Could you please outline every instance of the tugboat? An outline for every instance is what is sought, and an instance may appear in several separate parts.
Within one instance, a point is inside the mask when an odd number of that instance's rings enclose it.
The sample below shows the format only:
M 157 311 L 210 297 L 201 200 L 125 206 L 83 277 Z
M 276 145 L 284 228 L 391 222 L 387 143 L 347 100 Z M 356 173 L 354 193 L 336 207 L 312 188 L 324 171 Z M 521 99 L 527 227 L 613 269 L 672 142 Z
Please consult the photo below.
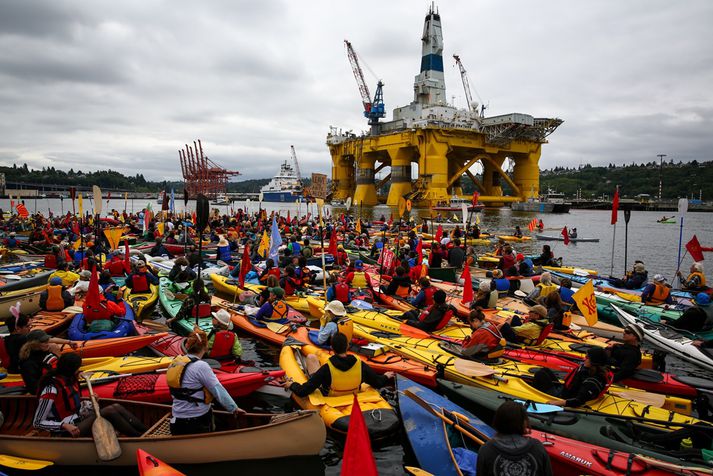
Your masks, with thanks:
M 512 203 L 511 207 L 513 211 L 524 211 L 542 213 L 569 213 L 571 203 L 565 201 L 564 193 L 560 193 L 548 188 L 547 193 L 539 199 L 531 199 L 525 202 L 518 202 Z

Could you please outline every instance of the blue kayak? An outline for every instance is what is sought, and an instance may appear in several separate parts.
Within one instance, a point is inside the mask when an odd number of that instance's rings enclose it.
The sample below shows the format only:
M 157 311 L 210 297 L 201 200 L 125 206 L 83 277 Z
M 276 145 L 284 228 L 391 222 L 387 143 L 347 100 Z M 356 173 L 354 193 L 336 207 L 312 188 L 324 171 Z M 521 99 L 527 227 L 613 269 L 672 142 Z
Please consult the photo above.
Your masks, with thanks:
M 134 329 L 133 324 L 134 318 L 134 314 L 133 310 L 127 301 L 124 301 L 126 312 L 125 316 L 113 320 L 117 322 L 113 330 L 109 331 L 93 332 L 88 332 L 83 313 L 77 314 L 73 319 L 68 332 L 69 339 L 74 340 L 87 340 L 125 337 L 132 334 Z
M 441 476 L 460 476 L 459 472 L 455 465 L 454 461 L 460 461 L 460 465 L 463 469 L 470 468 L 475 471 L 477 454 L 459 447 L 452 447 L 448 437 L 447 427 L 442 420 L 429 412 L 403 393 L 407 390 L 417 395 L 427 402 L 440 414 L 442 409 L 464 415 L 469 419 L 470 426 L 474 427 L 490 438 L 496 433 L 492 428 L 484 423 L 480 419 L 444 397 L 427 388 L 404 377 L 397 375 L 396 384 L 399 396 L 399 409 L 407 436 L 420 468 L 430 473 Z M 464 470 L 464 475 L 470 472 Z M 459 440 L 463 439 L 458 435 Z
M 639 294 L 643 291 L 644 287 L 633 289 L 622 288 L 614 286 L 611 278 L 600 276 L 593 277 L 587 276 L 582 276 L 555 271 L 549 271 L 552 275 L 558 278 L 566 278 L 570 279 L 575 287 L 578 287 L 577 284 L 582 285 L 586 284 L 591 279 L 595 287 L 603 287 L 626 293 Z M 694 299 L 696 294 L 688 291 L 671 289 L 671 295 L 676 298 L 689 299 Z

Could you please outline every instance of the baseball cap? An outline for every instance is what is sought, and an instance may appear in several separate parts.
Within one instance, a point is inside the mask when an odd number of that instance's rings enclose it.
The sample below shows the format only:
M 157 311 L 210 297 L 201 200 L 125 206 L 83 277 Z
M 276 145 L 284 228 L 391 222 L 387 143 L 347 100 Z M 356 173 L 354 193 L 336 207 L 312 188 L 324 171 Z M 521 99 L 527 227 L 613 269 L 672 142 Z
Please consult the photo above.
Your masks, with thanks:
M 32 341 L 47 342 L 50 340 L 50 336 L 43 330 L 39 329 L 36 329 L 29 332 L 26 337 L 27 341 Z
M 666 279 L 663 275 L 659 274 L 656 274 L 653 279 L 656 282 L 665 282 L 666 280 Z

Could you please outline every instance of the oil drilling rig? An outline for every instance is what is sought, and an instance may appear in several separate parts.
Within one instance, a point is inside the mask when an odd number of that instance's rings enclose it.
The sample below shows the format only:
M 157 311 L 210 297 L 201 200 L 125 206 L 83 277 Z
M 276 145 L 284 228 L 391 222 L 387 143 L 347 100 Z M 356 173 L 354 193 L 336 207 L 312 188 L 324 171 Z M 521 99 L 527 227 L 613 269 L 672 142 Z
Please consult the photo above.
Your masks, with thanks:
M 485 108 L 472 101 L 465 71 L 459 57 L 457 61 L 469 105 L 464 110 L 447 103 L 443 63 L 443 40 L 440 15 L 432 4 L 426 16 L 422 38 L 422 54 L 420 72 L 414 80 L 414 100 L 408 105 L 394 109 L 392 121 L 378 122 L 385 114 L 381 80 L 377 86 L 377 93 L 372 101 L 351 44 L 347 43 L 347 52 L 360 92 L 365 115 L 369 120 L 370 130 L 360 136 L 331 127 L 326 140 L 332 160 L 332 200 L 346 201 L 350 196 L 355 204 L 372 205 L 385 202 L 388 206 L 397 206 L 402 199 L 410 199 L 417 207 L 430 207 L 462 194 L 461 179 L 464 175 L 473 182 L 480 193 L 480 201 L 495 206 L 539 196 L 539 161 L 543 144 L 547 143 L 546 139 L 563 121 L 557 118 L 536 118 L 528 114 L 516 113 L 485 117 Z M 483 171 L 479 179 L 469 169 L 479 162 Z M 377 190 L 390 183 L 387 196 L 377 196 Z M 375 173 L 391 171 L 377 183 Z M 510 172 L 502 169 L 505 162 L 514 164 Z M 417 165 L 418 173 L 412 178 L 412 163 Z M 503 181 L 511 192 L 507 197 L 503 192 Z
M 189 196 L 194 197 L 198 194 L 205 194 L 208 198 L 215 199 L 220 194 L 225 194 L 227 191 L 227 184 L 230 177 L 241 174 L 237 171 L 229 171 L 214 162 L 205 155 L 203 151 L 201 141 L 193 141 L 193 147 L 186 144 L 184 149 L 179 150 L 179 157 L 183 176 Z

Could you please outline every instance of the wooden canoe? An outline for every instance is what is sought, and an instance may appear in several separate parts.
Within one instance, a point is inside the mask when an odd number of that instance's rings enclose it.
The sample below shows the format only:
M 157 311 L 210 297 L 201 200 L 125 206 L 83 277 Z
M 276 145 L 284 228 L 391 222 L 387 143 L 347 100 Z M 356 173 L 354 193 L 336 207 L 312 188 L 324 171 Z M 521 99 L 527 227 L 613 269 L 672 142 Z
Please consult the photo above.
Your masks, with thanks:
M 249 414 L 237 417 L 223 411 L 214 412 L 217 431 L 212 433 L 177 436 L 170 435 L 169 422 L 171 415 L 171 406 L 141 402 L 107 399 L 102 399 L 102 406 L 119 403 L 141 420 L 149 429 L 143 436 L 133 438 L 118 436 L 123 455 L 112 462 L 99 462 L 94 443 L 91 437 L 74 438 L 56 437 L 39 434 L 32 426 L 32 420 L 37 406 L 37 398 L 29 396 L 0 397 L 0 410 L 6 418 L 0 429 L 0 453 L 20 457 L 53 461 L 55 465 L 88 466 L 98 465 L 131 466 L 136 465 L 135 452 L 140 448 L 169 464 L 198 464 L 218 462 L 314 455 L 318 455 L 325 442 L 326 430 L 319 414 L 313 411 L 301 411 L 279 415 L 267 414 Z

